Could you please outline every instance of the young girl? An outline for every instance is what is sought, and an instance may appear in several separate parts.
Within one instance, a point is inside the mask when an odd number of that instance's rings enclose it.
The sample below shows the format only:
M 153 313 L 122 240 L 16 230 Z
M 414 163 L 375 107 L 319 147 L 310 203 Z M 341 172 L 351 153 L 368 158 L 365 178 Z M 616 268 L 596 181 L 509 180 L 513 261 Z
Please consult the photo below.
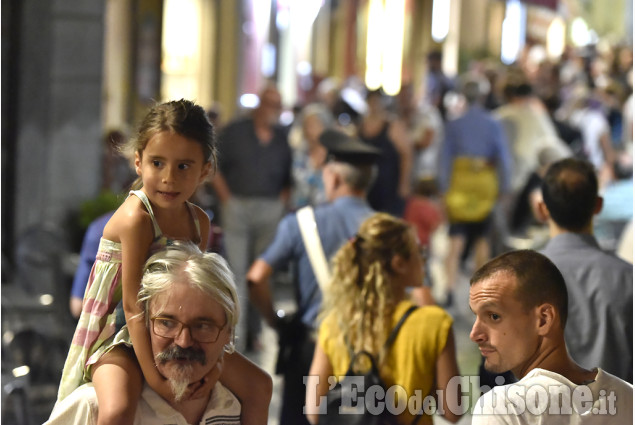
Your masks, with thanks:
M 167 401 L 174 398 L 167 382 L 156 370 L 147 328 L 137 304 L 137 297 L 144 263 L 150 255 L 175 240 L 191 240 L 205 251 L 210 223 L 205 211 L 187 201 L 216 165 L 214 128 L 209 122 L 202 108 L 185 99 L 161 104 L 151 109 L 141 124 L 137 136 L 129 144 L 134 151 L 134 166 L 139 178 L 129 196 L 114 214 L 105 227 L 97 256 L 84 297 L 83 308 L 65 365 L 58 393 L 58 403 L 84 382 L 93 381 L 99 405 L 98 424 L 132 424 L 144 381 Z M 253 418 L 263 418 L 262 403 L 245 403 L 253 389 L 253 380 L 266 391 L 270 384 L 268 375 L 244 358 L 232 354 L 233 359 L 223 365 L 231 382 L 224 382 L 243 403 L 243 417 L 251 415 L 244 408 L 252 409 Z M 219 368 L 215 368 L 205 380 L 190 389 L 189 397 L 193 398 L 215 384 Z M 127 325 L 115 338 L 115 308 L 122 299 Z M 243 383 L 245 374 L 249 376 L 249 387 Z
M 454 392 L 446 391 L 450 378 L 458 375 L 451 318 L 445 311 L 436 306 L 425 306 L 415 309 L 404 323 L 389 349 L 383 350 L 389 334 L 413 303 L 408 299 L 406 288 L 420 286 L 423 281 L 423 264 L 415 231 L 406 221 L 385 213 L 376 213 L 362 223 L 356 236 L 340 248 L 333 258 L 333 276 L 331 284 L 323 295 L 322 321 L 307 384 L 306 401 L 307 419 L 312 423 L 318 423 L 319 400 L 329 389 L 329 376 L 345 376 L 351 360 L 350 349 L 355 353 L 365 350 L 376 359 L 380 374 L 387 386 L 400 385 L 406 392 L 409 400 L 418 390 L 422 395 L 435 394 L 434 390 L 443 390 L 444 418 L 454 423 L 459 417 L 450 411 L 447 403 L 458 402 L 458 389 Z M 413 424 L 415 412 L 407 410 L 398 417 L 399 424 Z M 418 423 L 432 425 L 432 417 L 424 415 Z

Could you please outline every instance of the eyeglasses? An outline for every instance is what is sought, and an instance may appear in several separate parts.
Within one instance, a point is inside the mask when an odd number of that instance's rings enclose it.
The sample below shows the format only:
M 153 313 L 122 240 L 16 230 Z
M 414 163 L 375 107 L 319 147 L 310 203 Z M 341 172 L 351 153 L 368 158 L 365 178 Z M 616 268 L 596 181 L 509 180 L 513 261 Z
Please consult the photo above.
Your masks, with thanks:
M 176 338 L 180 335 L 184 328 L 188 328 L 192 339 L 202 343 L 213 343 L 217 341 L 221 332 L 227 324 L 227 322 L 221 327 L 210 321 L 198 321 L 191 324 L 185 324 L 175 319 L 158 316 L 151 318 L 152 328 L 153 332 L 158 336 L 168 338 Z

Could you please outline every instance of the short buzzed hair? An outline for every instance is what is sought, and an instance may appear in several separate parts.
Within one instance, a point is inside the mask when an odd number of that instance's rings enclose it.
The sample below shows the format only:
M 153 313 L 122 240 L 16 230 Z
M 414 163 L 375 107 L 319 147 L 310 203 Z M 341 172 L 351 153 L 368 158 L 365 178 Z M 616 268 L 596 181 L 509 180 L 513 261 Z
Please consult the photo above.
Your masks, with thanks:
M 327 163 L 334 173 L 338 174 L 346 184 L 356 191 L 360 191 L 367 192 L 375 181 L 377 174 L 377 166 L 373 164 L 353 164 L 341 161 L 335 160 Z
M 159 295 L 168 291 L 178 282 L 185 282 L 209 295 L 222 306 L 232 333 L 239 316 L 239 306 L 234 277 L 225 259 L 216 253 L 204 253 L 194 244 L 190 242 L 177 242 L 157 252 L 148 259 L 144 267 L 138 299 L 146 321 L 150 320 L 149 311 L 152 300 Z
M 564 277 L 554 263 L 545 256 L 533 250 L 517 250 L 502 254 L 491 260 L 476 271 L 470 280 L 470 285 L 480 282 L 491 277 L 497 273 L 509 273 L 516 278 L 517 284 L 515 294 L 517 299 L 527 309 L 546 303 L 553 305 L 559 313 L 561 328 L 565 329 L 568 313 L 568 294 Z
M 592 164 L 588 161 L 576 158 L 566 158 L 552 164 L 544 176 L 541 188 L 543 199 L 551 217 L 557 225 L 567 230 L 575 232 L 583 230 L 590 222 L 594 214 L 598 195 L 598 182 L 596 173 Z

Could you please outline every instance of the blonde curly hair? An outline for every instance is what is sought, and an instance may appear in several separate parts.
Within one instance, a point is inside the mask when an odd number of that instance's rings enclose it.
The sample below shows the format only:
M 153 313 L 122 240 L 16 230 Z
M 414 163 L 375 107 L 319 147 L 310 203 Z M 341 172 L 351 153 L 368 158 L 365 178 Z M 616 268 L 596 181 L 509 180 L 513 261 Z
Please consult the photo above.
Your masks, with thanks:
M 321 319 L 331 315 L 340 329 L 339 336 L 341 343 L 351 347 L 355 353 L 364 350 L 381 359 L 383 345 L 390 331 L 391 317 L 398 300 L 395 299 L 392 280 L 394 273 L 391 266 L 392 259 L 396 254 L 407 261 L 413 253 L 411 241 L 411 227 L 406 221 L 385 213 L 376 213 L 362 223 L 357 234 L 341 247 L 332 259 L 333 276 L 330 288 L 323 296 Z

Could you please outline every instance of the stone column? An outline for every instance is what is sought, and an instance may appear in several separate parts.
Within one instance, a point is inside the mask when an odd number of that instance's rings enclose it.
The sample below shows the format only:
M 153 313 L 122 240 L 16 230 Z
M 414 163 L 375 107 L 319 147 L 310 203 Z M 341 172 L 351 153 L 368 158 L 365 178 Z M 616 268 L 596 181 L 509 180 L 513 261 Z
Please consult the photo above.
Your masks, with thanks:
M 55 1 L 23 0 L 21 6 L 19 71 L 17 97 L 17 122 L 15 158 L 15 205 L 2 208 L 15 208 L 15 221 L 13 230 L 16 237 L 28 227 L 46 222 L 63 228 L 69 215 L 82 201 L 95 195 L 99 184 L 100 173 L 102 73 L 104 3 L 99 0 L 73 0 Z

